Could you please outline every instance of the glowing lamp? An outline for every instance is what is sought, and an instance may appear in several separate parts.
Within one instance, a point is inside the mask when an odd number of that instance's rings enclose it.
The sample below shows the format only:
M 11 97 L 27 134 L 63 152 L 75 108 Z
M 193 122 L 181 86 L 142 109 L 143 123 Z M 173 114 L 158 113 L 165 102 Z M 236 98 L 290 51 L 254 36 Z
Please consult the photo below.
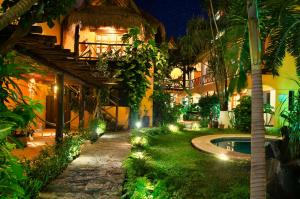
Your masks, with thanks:
M 168 129 L 172 132 L 178 132 L 179 130 L 179 129 L 176 125 L 170 124 L 169 126 L 168 124 Z
M 218 158 L 221 160 L 226 161 L 230 160 L 229 159 L 229 157 L 225 154 L 221 153 L 223 154 L 218 154 L 217 157 Z
M 143 122 L 139 121 L 135 123 L 136 128 L 138 128 L 138 129 L 142 127 L 142 123 Z

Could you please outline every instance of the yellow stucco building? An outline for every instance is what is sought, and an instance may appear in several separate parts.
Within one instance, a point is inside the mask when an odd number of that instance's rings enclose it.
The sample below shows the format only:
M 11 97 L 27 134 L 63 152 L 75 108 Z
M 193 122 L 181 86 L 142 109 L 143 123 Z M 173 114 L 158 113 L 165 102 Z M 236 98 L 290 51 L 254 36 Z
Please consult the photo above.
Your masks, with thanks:
M 127 33 L 129 28 L 136 27 L 140 28 L 142 32 L 140 36 L 143 40 L 155 37 L 163 40 L 165 36 L 165 31 L 163 25 L 155 18 L 139 9 L 133 0 L 114 0 L 110 1 L 96 0 L 78 6 L 65 16 L 62 16 L 58 19 L 54 21 L 54 26 L 50 29 L 46 23 L 34 24 L 42 28 L 42 32 L 35 36 L 31 35 L 32 39 L 36 38 L 46 43 L 51 43 L 47 53 L 40 55 L 38 51 L 33 53 L 19 56 L 29 62 L 36 64 L 39 68 L 47 69 L 47 73 L 46 77 L 32 74 L 29 78 L 30 82 L 19 82 L 25 95 L 29 95 L 33 99 L 40 100 L 45 107 L 44 112 L 40 114 L 41 120 L 39 126 L 46 128 L 51 128 L 44 122 L 52 119 L 53 124 L 56 122 L 56 90 L 60 88 L 56 85 L 57 79 L 56 74 L 61 73 L 65 74 L 65 78 L 64 87 L 74 91 L 78 95 L 83 92 L 80 87 L 96 87 L 102 83 L 98 82 L 92 82 L 92 79 L 102 79 L 96 73 L 91 73 L 91 80 L 87 74 L 83 76 L 84 70 L 74 68 L 72 69 L 67 69 L 69 62 L 77 63 L 79 68 L 83 66 L 90 68 L 97 63 L 98 56 L 104 53 L 118 50 L 122 51 L 125 47 L 122 43 L 121 39 L 123 34 Z M 111 104 L 104 107 L 102 111 L 124 128 L 128 128 L 130 111 L 128 106 L 120 104 L 120 105 Z M 139 114 L 141 118 L 146 115 L 149 116 L 150 121 L 148 126 L 152 126 L 153 106 L 152 98 L 153 88 L 153 77 L 148 77 L 151 84 L 147 90 L 146 94 L 141 103 Z M 79 120 L 76 113 L 65 106 L 65 121 L 70 121 L 70 128 L 78 128 Z M 103 86 L 117 90 L 123 88 L 117 88 L 115 82 L 104 82 Z M 83 114 L 84 122 L 84 126 L 87 127 L 90 116 L 86 109 Z M 157 33 L 157 35 L 151 35 L 148 27 L 152 27 Z M 69 98 L 65 91 L 64 96 L 64 103 L 69 103 Z M 55 56 L 61 58 L 58 67 L 55 62 Z M 29 93 L 32 88 L 36 90 L 38 94 Z M 48 65 L 55 65 L 53 71 Z M 153 74 L 153 67 L 150 72 Z M 52 41 L 47 42 L 47 38 Z M 44 61 L 39 62 L 40 58 Z M 51 42 L 55 39 L 53 45 Z M 62 52 L 66 54 L 58 54 Z M 72 74 L 69 75 L 70 70 Z

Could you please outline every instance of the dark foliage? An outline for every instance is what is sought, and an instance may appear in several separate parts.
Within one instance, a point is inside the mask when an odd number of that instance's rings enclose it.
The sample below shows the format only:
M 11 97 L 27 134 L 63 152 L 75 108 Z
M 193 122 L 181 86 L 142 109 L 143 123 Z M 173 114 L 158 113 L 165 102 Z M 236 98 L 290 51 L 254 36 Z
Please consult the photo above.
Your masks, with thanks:
M 250 132 L 251 130 L 251 97 L 249 96 L 245 96 L 240 99 L 240 104 L 235 107 L 237 108 L 233 109 L 234 115 L 234 120 L 233 124 L 234 128 L 235 128 L 244 132 Z

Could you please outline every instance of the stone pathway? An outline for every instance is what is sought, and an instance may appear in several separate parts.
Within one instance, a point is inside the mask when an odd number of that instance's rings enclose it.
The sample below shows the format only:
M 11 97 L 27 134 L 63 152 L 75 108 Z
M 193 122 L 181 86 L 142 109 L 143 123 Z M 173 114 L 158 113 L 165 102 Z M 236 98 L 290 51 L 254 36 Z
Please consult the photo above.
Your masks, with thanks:
M 40 199 L 115 199 L 120 198 L 121 194 L 124 177 L 124 173 L 122 167 L 122 162 L 130 152 L 129 136 L 129 132 L 121 132 L 117 133 L 108 133 L 101 137 L 96 143 L 85 146 L 80 156 L 72 162 L 62 174 L 55 180 L 50 183 L 40 194 Z

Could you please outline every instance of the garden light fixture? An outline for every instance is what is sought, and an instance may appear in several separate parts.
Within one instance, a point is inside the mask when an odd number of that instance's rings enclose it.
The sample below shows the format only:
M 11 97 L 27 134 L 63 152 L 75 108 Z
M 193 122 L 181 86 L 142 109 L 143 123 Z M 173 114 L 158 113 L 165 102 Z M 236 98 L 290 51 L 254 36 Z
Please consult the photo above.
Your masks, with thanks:
M 221 160 L 226 161 L 230 160 L 230 159 L 227 155 L 222 153 L 223 154 L 219 154 L 218 153 L 217 158 Z
M 141 121 L 137 121 L 135 124 L 136 128 L 138 128 L 138 129 L 142 127 L 142 122 Z
M 172 124 L 170 124 L 169 126 L 168 124 L 168 129 L 172 132 L 178 132 L 179 130 L 179 129 L 176 125 Z

